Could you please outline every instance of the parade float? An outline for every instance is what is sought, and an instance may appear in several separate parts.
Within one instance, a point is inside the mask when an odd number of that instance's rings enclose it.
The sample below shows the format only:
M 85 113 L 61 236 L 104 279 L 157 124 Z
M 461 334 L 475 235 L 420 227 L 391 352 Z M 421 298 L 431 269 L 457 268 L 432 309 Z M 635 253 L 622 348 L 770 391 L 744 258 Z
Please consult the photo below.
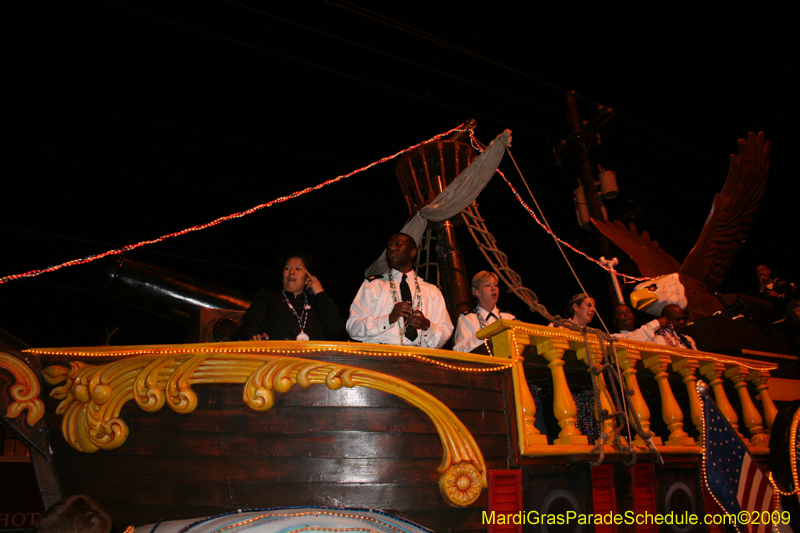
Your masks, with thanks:
M 784 466 L 774 473 L 789 506 L 796 502 L 796 423 L 772 434 L 778 411 L 769 388 L 774 375 L 797 384 L 797 358 L 787 354 L 745 352 L 736 356 L 615 339 L 595 329 L 574 329 L 542 307 L 497 248 L 473 202 L 482 187 L 471 180 L 489 180 L 510 139 L 501 137 L 480 156 L 463 140 L 471 131 L 462 127 L 452 139 L 438 138 L 407 150 L 396 170 L 412 216 L 406 231 L 420 239 L 429 227 L 437 234 L 443 291 L 454 316 L 469 298 L 466 275 L 453 239 L 452 224 L 463 219 L 501 280 L 528 305 L 566 329 L 500 319 L 478 333 L 491 342 L 493 356 L 402 346 L 320 341 L 219 341 L 247 307 L 246 297 L 190 283 L 184 279 L 132 261 L 117 260 L 109 270 L 106 291 L 191 324 L 197 342 L 178 345 L 5 349 L 0 354 L 0 386 L 5 422 L 28 448 L 45 508 L 68 494 L 88 494 L 99 500 L 120 527 L 254 510 L 239 523 L 269 512 L 304 522 L 306 516 L 374 512 L 387 517 L 388 530 L 401 531 L 410 522 L 434 531 L 588 531 L 591 526 L 498 522 L 498 516 L 625 513 L 718 513 L 702 479 L 703 438 L 701 402 L 696 389 L 698 378 L 709 382 L 715 402 L 766 471 L 770 454 L 779 449 Z M 763 138 L 745 142 L 735 165 L 739 173 L 764 145 Z M 712 528 L 700 526 L 660 526 L 659 531 L 706 531 Z M 629 526 L 629 531 L 654 531 L 648 524 Z M 446 201 L 455 196 L 464 204 L 454 208 Z M 727 237 L 738 240 L 741 223 Z M 381 269 L 380 258 L 370 269 Z

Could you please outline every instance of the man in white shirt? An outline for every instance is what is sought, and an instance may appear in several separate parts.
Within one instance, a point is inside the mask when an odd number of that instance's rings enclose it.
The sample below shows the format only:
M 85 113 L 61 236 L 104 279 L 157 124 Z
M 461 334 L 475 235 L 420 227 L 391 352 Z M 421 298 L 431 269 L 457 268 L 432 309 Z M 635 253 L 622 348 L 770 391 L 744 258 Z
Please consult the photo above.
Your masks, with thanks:
M 496 274 L 486 271 L 481 271 L 472 278 L 472 293 L 479 303 L 472 311 L 462 314 L 458 320 L 455 333 L 453 351 L 480 353 L 486 355 L 491 355 L 487 342 L 477 338 L 476 332 L 499 319 L 515 320 L 514 315 L 500 311 L 496 305 L 499 294 L 498 278 Z
M 613 321 L 620 332 L 612 335 L 616 338 L 644 342 L 654 342 L 655 332 L 664 327 L 668 324 L 667 318 L 663 318 L 654 319 L 637 329 L 634 329 L 635 325 L 635 318 L 632 309 L 623 302 L 614 307 L 613 316 Z
M 684 311 L 679 306 L 672 304 L 667 304 L 662 311 L 662 318 L 668 319 L 668 323 L 655 333 L 654 343 L 664 345 L 689 349 L 698 350 L 694 341 L 690 336 L 680 333 L 685 324 Z
M 349 318 L 346 324 L 347 331 L 352 339 L 363 342 L 439 348 L 445 344 L 452 333 L 453 328 L 443 296 L 437 287 L 424 281 L 413 271 L 413 263 L 418 251 L 414 239 L 402 232 L 391 236 L 386 248 L 386 259 L 391 271 L 381 276 L 376 276 L 364 281 L 351 305 Z

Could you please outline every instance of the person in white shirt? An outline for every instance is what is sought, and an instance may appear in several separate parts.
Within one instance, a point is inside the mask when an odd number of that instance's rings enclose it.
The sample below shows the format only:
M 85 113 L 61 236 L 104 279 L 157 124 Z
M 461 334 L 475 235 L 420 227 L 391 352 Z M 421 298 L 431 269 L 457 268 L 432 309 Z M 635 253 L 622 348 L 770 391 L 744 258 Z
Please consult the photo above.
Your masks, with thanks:
M 678 306 L 673 304 L 667 304 L 662 311 L 662 317 L 668 320 L 667 324 L 655 333 L 654 343 L 664 345 L 689 349 L 697 350 L 696 344 L 690 336 L 686 335 L 681 332 L 685 324 L 684 314 L 684 310 Z
M 665 317 L 654 319 L 637 329 L 634 329 L 635 325 L 635 318 L 632 309 L 623 302 L 614 307 L 613 316 L 613 321 L 619 330 L 618 333 L 612 334 L 614 338 L 632 340 L 642 342 L 653 342 L 656 331 L 666 326 L 669 322 Z
M 498 279 L 496 274 L 486 271 L 481 271 L 472 278 L 472 293 L 478 303 L 474 309 L 461 315 L 458 320 L 455 332 L 453 351 L 480 353 L 486 355 L 492 355 L 489 349 L 488 344 L 476 336 L 477 331 L 500 319 L 515 320 L 514 315 L 500 311 L 496 305 L 499 294 Z
M 350 308 L 350 315 L 346 324 L 346 330 L 352 339 L 362 342 L 440 348 L 450 339 L 453 329 L 443 296 L 437 287 L 424 281 L 413 269 L 413 263 L 417 253 L 417 247 L 413 238 L 403 233 L 391 235 L 386 248 L 386 259 L 391 271 L 381 276 L 375 276 L 363 282 Z

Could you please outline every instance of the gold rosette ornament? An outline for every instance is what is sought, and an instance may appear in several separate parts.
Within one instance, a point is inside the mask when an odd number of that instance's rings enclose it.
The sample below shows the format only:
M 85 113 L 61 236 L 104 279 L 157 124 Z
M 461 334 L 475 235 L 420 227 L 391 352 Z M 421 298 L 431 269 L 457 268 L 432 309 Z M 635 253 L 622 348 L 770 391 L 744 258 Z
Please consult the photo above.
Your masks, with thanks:
M 446 499 L 458 506 L 467 506 L 476 501 L 480 494 L 483 484 L 482 473 L 470 463 L 462 463 L 450 467 L 440 479 L 439 483 L 441 492 Z

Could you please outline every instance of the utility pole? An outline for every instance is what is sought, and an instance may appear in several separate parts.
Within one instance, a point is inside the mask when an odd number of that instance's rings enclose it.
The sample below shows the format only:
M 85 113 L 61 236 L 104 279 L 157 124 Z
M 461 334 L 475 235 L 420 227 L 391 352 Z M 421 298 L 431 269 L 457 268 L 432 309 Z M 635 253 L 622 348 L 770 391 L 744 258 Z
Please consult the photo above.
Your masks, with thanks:
M 581 171 L 581 180 L 588 209 L 591 217 L 600 220 L 604 219 L 598 195 L 595 179 L 589 159 L 588 152 L 591 140 L 595 132 L 613 116 L 613 111 L 609 108 L 603 108 L 598 116 L 585 128 L 580 119 L 574 91 L 567 91 L 566 96 L 572 130 L 570 137 L 577 153 Z M 599 239 L 602 256 L 610 257 L 614 256 L 610 242 L 595 228 L 594 230 Z

